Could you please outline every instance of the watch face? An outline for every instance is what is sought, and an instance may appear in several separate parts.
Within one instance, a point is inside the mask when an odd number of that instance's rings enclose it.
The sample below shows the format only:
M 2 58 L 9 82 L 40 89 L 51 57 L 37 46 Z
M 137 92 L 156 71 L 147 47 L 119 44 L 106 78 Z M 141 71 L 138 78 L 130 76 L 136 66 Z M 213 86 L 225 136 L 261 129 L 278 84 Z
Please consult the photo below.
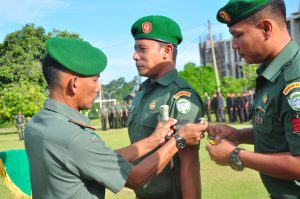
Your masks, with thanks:
M 175 134 L 174 133 L 174 137 L 176 141 L 176 146 L 178 149 L 182 149 L 186 147 L 186 143 L 185 139 L 180 136 L 181 135 Z
M 183 148 L 185 147 L 185 144 L 181 142 L 179 142 L 177 146 L 177 147 L 182 149 Z

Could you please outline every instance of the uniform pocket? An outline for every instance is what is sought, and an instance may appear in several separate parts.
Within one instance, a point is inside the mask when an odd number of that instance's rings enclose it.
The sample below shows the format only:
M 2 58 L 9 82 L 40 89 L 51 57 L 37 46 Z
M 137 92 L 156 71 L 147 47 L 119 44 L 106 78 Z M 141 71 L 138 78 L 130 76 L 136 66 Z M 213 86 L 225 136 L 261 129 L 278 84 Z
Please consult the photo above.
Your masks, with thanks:
M 272 115 L 262 114 L 263 113 L 258 113 L 254 115 L 254 126 L 255 130 L 259 131 L 257 132 L 265 133 L 269 133 L 271 132 L 273 127 L 272 122 L 273 118 Z
M 159 112 L 158 110 L 148 110 L 150 111 L 145 111 L 145 112 L 142 117 L 141 120 L 141 124 L 146 127 L 149 127 L 154 129 L 156 126 L 158 122 Z

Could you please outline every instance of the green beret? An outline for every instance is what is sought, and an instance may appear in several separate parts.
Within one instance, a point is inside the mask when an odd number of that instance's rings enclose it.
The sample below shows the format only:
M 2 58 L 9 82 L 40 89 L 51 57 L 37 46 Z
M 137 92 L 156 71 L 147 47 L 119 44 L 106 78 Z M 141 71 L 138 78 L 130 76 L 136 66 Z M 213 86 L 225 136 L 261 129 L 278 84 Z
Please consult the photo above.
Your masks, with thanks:
M 151 39 L 168 43 L 170 43 L 176 46 L 181 43 L 182 39 L 182 36 L 181 31 L 179 26 L 176 22 L 169 18 L 164 16 L 145 16 L 136 21 L 132 26 L 131 31 L 132 34 L 135 39 L 135 40 L 142 39 Z
M 104 53 L 100 50 L 94 47 L 89 43 L 85 41 L 82 41 L 71 38 L 62 38 L 54 37 L 47 40 L 46 45 L 47 52 L 49 56 L 61 65 L 68 70 L 80 75 L 85 76 L 93 76 L 97 75 L 104 70 L 107 64 L 107 59 Z
M 229 0 L 229 2 L 217 12 L 217 19 L 219 22 L 227 24 L 228 27 L 232 26 L 238 22 L 244 19 L 271 4 L 275 0 Z

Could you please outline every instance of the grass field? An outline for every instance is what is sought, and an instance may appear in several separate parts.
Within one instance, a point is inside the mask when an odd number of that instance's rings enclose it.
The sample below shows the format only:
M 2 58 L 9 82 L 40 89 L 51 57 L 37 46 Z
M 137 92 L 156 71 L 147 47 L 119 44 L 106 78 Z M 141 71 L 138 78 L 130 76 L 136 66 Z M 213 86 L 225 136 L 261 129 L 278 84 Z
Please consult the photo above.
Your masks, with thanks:
M 267 194 L 260 180 L 257 172 L 247 169 L 241 172 L 234 171 L 228 167 L 222 167 L 217 165 L 211 161 L 205 147 L 207 143 L 206 139 L 201 140 L 200 151 L 201 172 L 202 184 L 202 199 L 262 199 L 267 198 Z M 129 144 L 129 141 L 126 128 L 118 130 L 98 131 L 102 139 L 113 149 L 120 148 Z M 18 141 L 18 137 L 17 133 L 11 133 L 17 130 L 13 127 L 8 129 L 0 129 L 0 151 L 3 151 L 11 149 L 17 149 L 24 148 L 24 141 Z M 124 188 L 120 193 L 114 194 L 109 191 L 106 194 L 106 199 L 134 199 L 135 197 L 134 193 L 130 189 Z M 0 181 L 0 199 L 13 199 L 10 193 L 4 185 L 1 179 Z M 250 125 L 239 125 L 237 124 L 233 127 L 240 128 L 248 127 Z M 243 147 L 249 150 L 253 150 L 253 146 L 244 145 Z M 99 121 L 93 121 L 93 124 L 99 128 Z

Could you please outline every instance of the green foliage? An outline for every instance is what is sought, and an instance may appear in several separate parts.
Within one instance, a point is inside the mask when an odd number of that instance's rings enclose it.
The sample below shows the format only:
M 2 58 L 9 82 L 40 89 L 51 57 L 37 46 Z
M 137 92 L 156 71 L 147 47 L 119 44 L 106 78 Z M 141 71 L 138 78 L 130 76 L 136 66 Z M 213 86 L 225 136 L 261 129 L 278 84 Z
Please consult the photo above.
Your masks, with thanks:
M 18 111 L 22 111 L 25 116 L 30 117 L 39 111 L 42 106 L 45 99 L 45 94 L 46 82 L 42 74 L 41 61 L 45 55 L 46 51 L 45 47 L 45 43 L 47 39 L 53 36 L 60 37 L 72 37 L 80 40 L 78 33 L 70 33 L 67 31 L 62 31 L 54 29 L 53 32 L 46 33 L 43 27 L 37 27 L 33 24 L 27 24 L 21 29 L 7 35 L 2 43 L 0 43 L 0 124 L 3 124 L 11 122 L 12 116 L 16 115 Z
M 8 121 L 12 121 L 14 115 L 16 115 L 20 110 L 26 116 L 31 116 L 38 112 L 42 107 L 44 101 L 46 97 L 43 95 L 43 91 L 41 91 L 41 87 L 39 85 L 27 82 L 23 82 L 22 84 L 8 86 L 2 90 L 2 95 L 0 95 L 0 117 L 1 115 L 0 123 L 4 123 Z
M 112 80 L 109 84 L 105 85 L 102 85 L 103 97 L 106 99 L 117 99 L 117 101 L 122 101 L 124 97 L 131 93 L 133 90 L 136 84 L 140 83 L 140 82 L 140 80 L 138 77 L 134 77 L 134 80 L 127 82 L 126 82 L 124 77 L 122 77 L 116 80 Z M 139 81 L 139 82 L 137 82 L 135 81 Z
M 210 95 L 217 90 L 217 86 L 215 78 L 214 69 L 212 66 L 198 66 L 198 67 L 193 63 L 189 63 L 185 65 L 184 70 L 185 71 L 180 71 L 178 72 L 179 76 L 185 79 L 198 93 L 199 94 L 203 96 L 204 92 L 208 92 Z
M 183 78 L 203 97 L 205 91 L 210 95 L 217 91 L 217 87 L 214 70 L 213 66 L 207 65 L 209 66 L 197 66 L 193 63 L 189 63 L 184 66 L 184 71 L 179 71 L 179 76 Z M 226 76 L 222 78 L 218 77 L 221 79 L 221 91 L 224 97 L 228 92 L 241 92 L 244 90 L 251 88 L 255 88 L 255 82 L 257 65 L 243 65 L 243 73 L 246 78 L 241 78 L 237 79 L 229 76 Z

